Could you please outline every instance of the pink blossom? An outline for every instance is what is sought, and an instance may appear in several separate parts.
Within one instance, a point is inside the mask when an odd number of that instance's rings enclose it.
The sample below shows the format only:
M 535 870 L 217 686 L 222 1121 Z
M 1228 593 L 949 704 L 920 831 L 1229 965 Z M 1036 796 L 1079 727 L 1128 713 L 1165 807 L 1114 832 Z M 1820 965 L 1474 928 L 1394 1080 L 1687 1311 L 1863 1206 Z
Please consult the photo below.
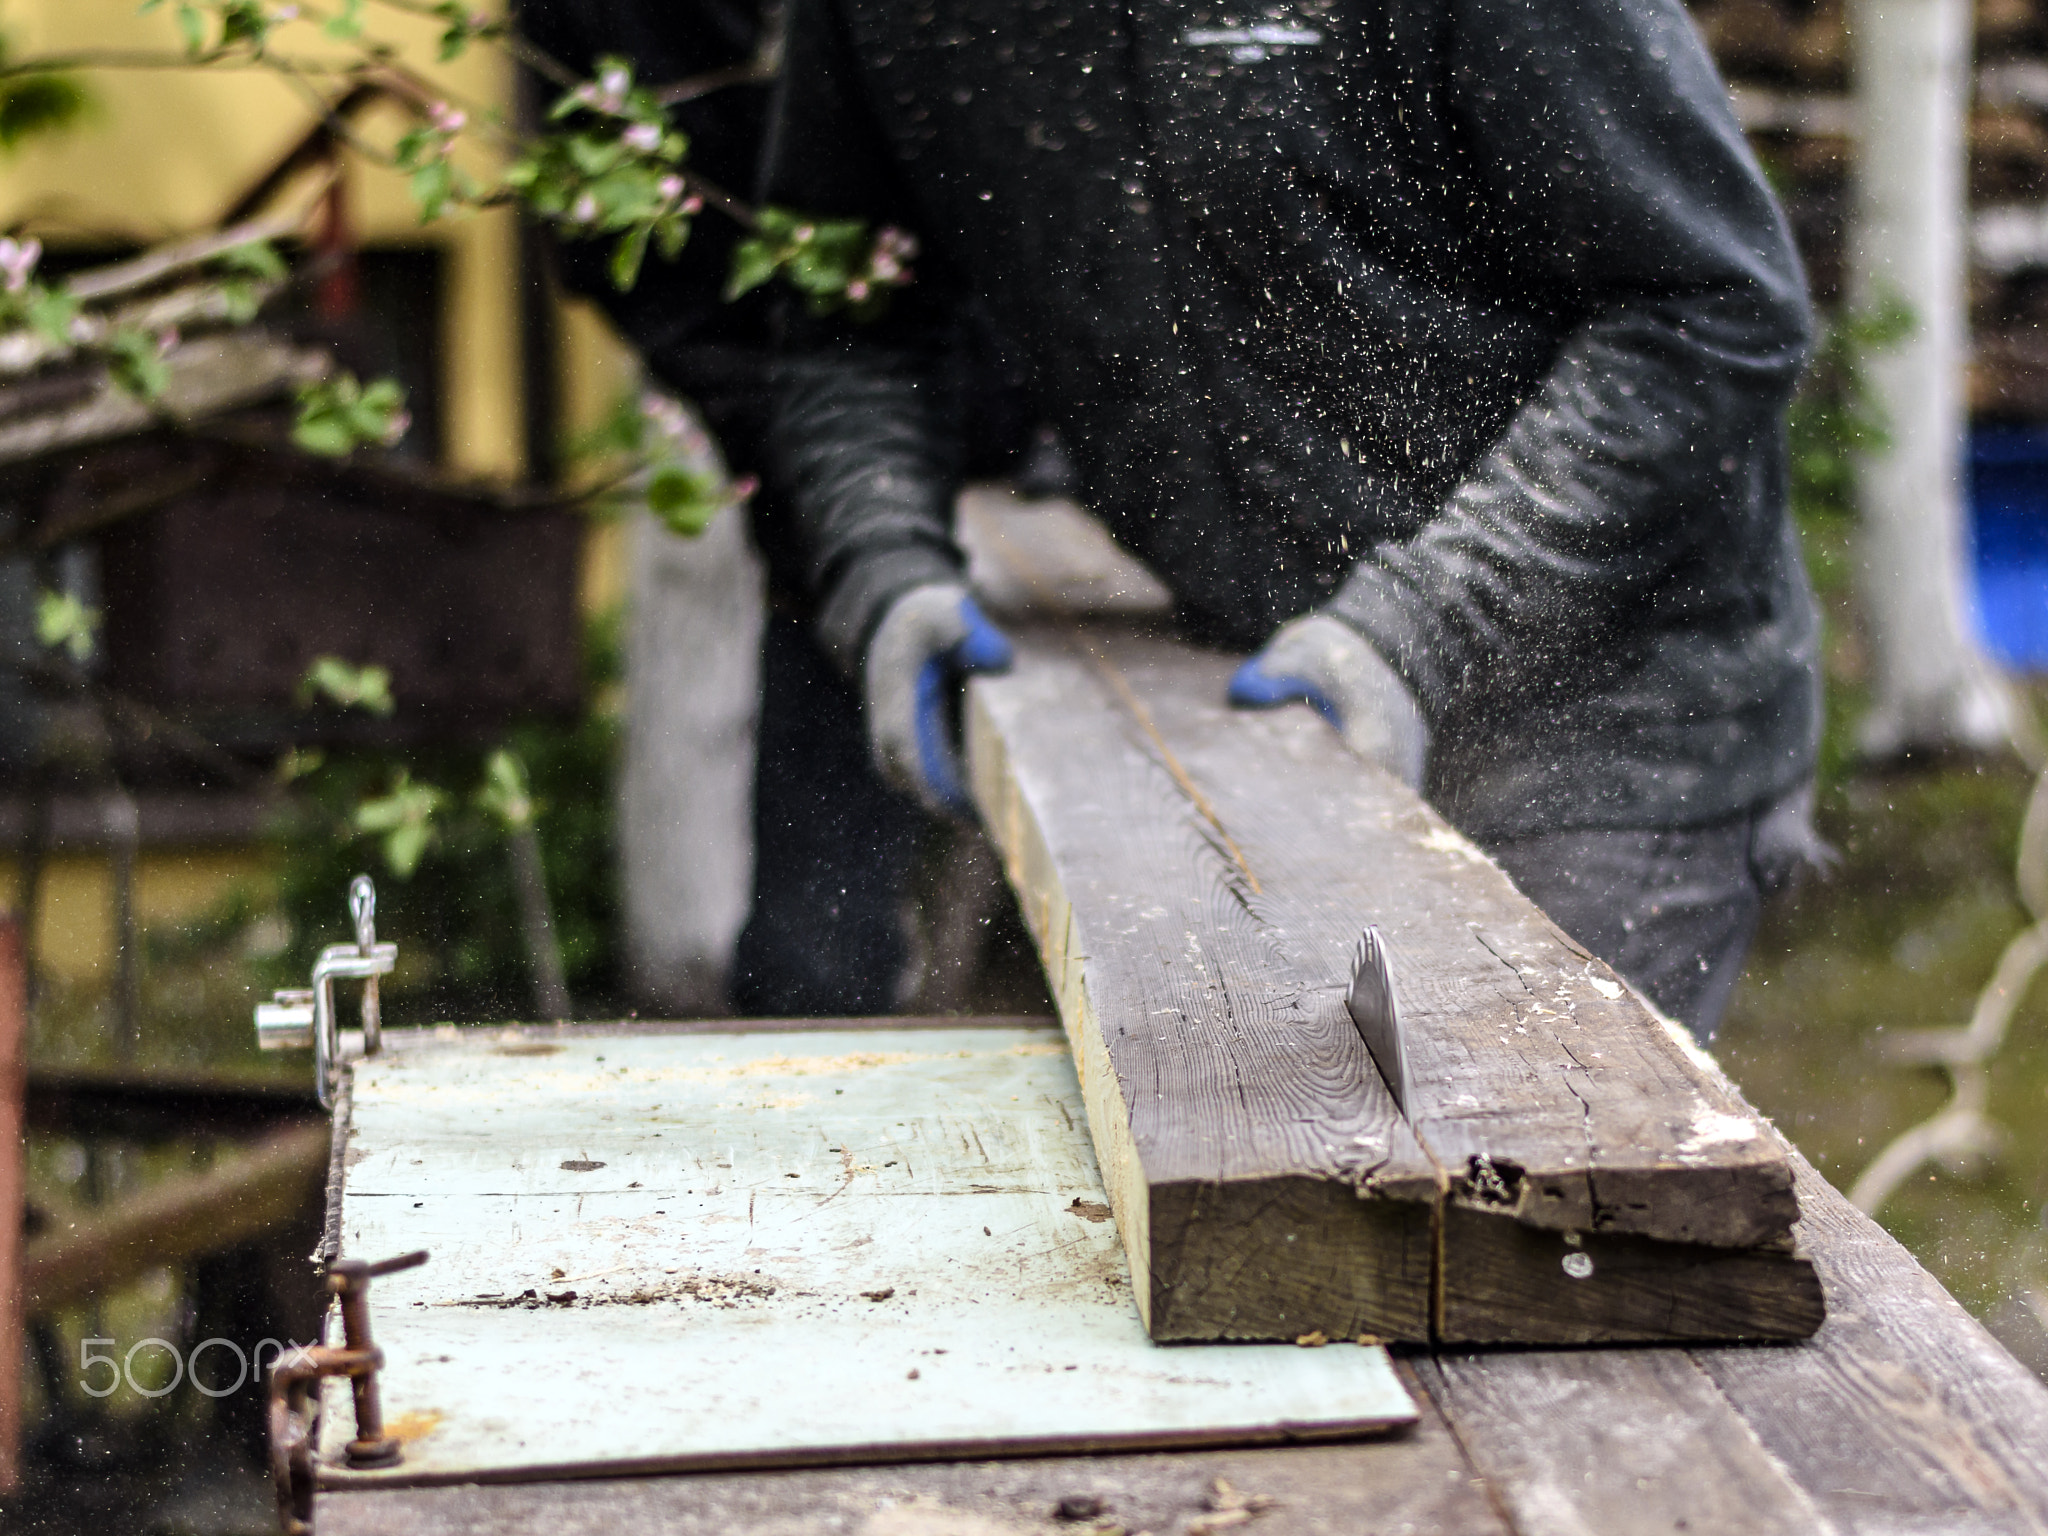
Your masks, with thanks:
M 4 274 L 5 291 L 17 294 L 25 289 L 42 254 L 42 247 L 39 240 L 31 238 L 18 242 L 11 238 L 0 238 L 0 274 Z
M 752 474 L 747 474 L 729 484 L 728 490 L 731 502 L 735 503 L 744 502 L 750 499 L 758 492 L 760 483 L 758 477 Z
M 570 211 L 570 219 L 577 224 L 587 224 L 594 223 L 598 217 L 599 207 L 593 194 L 585 192 L 577 198 Z
M 594 104 L 601 110 L 616 115 L 624 109 L 626 93 L 630 87 L 630 76 L 625 69 L 614 66 L 603 71 L 599 76 Z
M 158 332 L 156 339 L 159 356 L 167 355 L 179 345 L 181 339 L 179 329 L 174 326 L 167 326 Z
M 652 124 L 638 123 L 626 129 L 621 136 L 621 141 L 629 148 L 641 154 L 651 154 L 660 148 L 663 136 L 660 128 Z
M 875 280 L 885 283 L 892 283 L 902 275 L 902 267 L 888 252 L 878 249 L 873 255 L 870 265 L 870 274 Z
M 300 14 L 300 7 L 296 4 L 286 4 L 278 7 L 272 14 L 272 18 L 275 23 L 284 24 L 297 20 Z
M 438 132 L 451 135 L 461 132 L 467 121 L 466 113 L 444 101 L 434 103 L 429 112 L 430 125 Z
M 866 300 L 870 295 L 871 291 L 869 283 L 862 279 L 856 278 L 848 283 L 846 290 L 847 297 L 854 302 L 860 302 Z
M 815 227 L 810 225 L 803 225 L 797 227 L 792 233 L 792 241 L 797 244 L 805 244 L 812 240 L 816 233 Z
M 685 198 L 680 207 L 680 212 L 687 216 L 694 216 L 702 211 L 704 204 L 703 198 L 696 194 L 692 194 Z
M 677 175 L 671 174 L 661 178 L 657 185 L 657 191 L 664 203 L 673 203 L 682 197 L 685 186 L 683 178 Z

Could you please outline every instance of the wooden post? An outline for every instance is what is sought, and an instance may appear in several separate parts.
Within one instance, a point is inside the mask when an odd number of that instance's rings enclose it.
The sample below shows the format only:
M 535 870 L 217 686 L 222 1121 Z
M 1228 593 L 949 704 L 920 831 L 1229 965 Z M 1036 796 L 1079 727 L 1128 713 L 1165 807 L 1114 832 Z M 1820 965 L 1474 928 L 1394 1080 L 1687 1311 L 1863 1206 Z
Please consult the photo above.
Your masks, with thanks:
M 25 1191 L 24 1138 L 25 1052 L 27 1017 L 24 953 L 21 920 L 12 913 L 0 917 L 0 1493 L 15 1491 L 20 1482 L 21 1384 L 23 1305 L 21 1282 L 22 1232 Z
M 1865 312 L 1896 301 L 1909 308 L 1913 325 L 1905 340 L 1866 359 L 1866 375 L 1891 441 L 1860 465 L 1858 498 L 1864 523 L 1860 596 L 1874 648 L 1874 701 L 1859 733 L 1864 751 L 1887 758 L 1918 748 L 2003 746 L 2015 730 L 2015 702 L 1974 639 L 1968 617 L 1962 489 L 1965 357 L 1966 125 L 1972 33 L 1970 0 L 1853 0 L 1849 23 L 1859 122 L 1856 211 L 1851 244 L 1851 301 Z

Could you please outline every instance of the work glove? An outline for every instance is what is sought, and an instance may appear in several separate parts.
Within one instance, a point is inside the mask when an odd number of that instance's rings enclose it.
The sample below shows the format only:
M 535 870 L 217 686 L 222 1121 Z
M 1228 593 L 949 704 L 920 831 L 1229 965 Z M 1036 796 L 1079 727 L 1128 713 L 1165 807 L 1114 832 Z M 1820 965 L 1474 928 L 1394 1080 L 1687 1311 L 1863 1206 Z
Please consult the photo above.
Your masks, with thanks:
M 1294 701 L 1308 702 L 1336 728 L 1352 751 L 1420 790 L 1430 736 L 1419 705 L 1399 675 L 1355 629 L 1328 615 L 1312 614 L 1287 623 L 1233 675 L 1228 692 L 1229 703 L 1240 708 L 1270 708 Z
M 867 728 L 874 761 L 887 782 L 916 796 L 928 809 L 964 818 L 972 816 L 958 744 L 959 685 L 969 673 L 1006 671 L 1014 658 L 1010 640 L 988 621 L 964 585 L 932 584 L 913 588 L 890 603 L 868 646 L 863 678 Z

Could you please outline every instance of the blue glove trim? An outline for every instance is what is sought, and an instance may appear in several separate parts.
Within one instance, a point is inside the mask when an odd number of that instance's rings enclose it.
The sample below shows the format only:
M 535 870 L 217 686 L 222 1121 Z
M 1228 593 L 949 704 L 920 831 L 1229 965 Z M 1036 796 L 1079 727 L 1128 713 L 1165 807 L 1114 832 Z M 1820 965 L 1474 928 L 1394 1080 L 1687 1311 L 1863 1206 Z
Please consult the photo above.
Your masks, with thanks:
M 959 611 L 967 626 L 967 635 L 952 649 L 951 658 L 954 669 L 961 674 L 1005 671 L 1013 664 L 1014 652 L 1010 640 L 988 620 L 972 596 L 963 600 Z
M 1278 676 L 1264 671 L 1262 656 L 1254 656 L 1242 664 L 1232 677 L 1227 693 L 1228 703 L 1237 708 L 1267 709 L 1298 701 L 1310 704 L 1336 729 L 1342 730 L 1343 722 L 1334 702 L 1318 687 L 1308 680 L 1297 676 Z
M 958 674 L 946 656 L 932 656 L 920 667 L 915 686 L 915 725 L 920 774 L 935 799 L 951 812 L 964 816 L 972 811 L 958 773 L 947 704 Z

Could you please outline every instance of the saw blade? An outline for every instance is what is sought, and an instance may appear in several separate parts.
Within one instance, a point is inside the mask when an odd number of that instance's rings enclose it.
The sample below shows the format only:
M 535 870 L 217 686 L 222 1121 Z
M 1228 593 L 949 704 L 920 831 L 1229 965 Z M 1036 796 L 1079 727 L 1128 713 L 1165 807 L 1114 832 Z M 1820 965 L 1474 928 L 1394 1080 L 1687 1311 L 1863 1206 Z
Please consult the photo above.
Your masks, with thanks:
M 1352 980 L 1346 998 L 1347 1010 L 1404 1115 L 1410 1110 L 1408 1064 L 1401 1018 L 1395 992 L 1389 946 L 1377 926 L 1366 927 L 1356 951 Z

